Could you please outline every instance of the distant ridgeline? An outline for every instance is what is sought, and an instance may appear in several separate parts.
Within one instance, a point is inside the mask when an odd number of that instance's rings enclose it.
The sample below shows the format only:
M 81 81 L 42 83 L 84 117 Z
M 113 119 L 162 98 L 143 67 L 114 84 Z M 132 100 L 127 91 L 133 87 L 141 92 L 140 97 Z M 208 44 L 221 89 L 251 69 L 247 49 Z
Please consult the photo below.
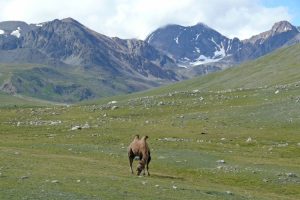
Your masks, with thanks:
M 270 30 L 245 40 L 229 39 L 206 25 L 199 23 L 194 26 L 185 27 L 177 25 L 168 25 L 158 29 L 149 35 L 145 41 L 134 39 L 122 39 L 106 36 L 89 29 L 72 18 L 68 18 L 35 24 L 28 24 L 24 22 L 14 21 L 0 22 L 0 90 L 10 94 L 19 94 L 52 101 L 67 102 L 75 102 L 89 99 L 129 93 L 143 90 L 213 72 L 262 56 L 278 48 L 299 43 L 300 37 L 299 30 L 288 22 L 284 21 L 276 23 Z

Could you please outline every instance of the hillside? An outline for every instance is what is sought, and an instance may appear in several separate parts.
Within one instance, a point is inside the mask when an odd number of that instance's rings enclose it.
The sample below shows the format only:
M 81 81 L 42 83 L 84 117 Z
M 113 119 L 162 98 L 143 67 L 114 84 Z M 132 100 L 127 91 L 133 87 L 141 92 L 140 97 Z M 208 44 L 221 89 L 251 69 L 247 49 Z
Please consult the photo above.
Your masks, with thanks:
M 253 61 L 250 61 L 241 65 L 218 72 L 196 78 L 167 86 L 150 92 L 156 94 L 175 91 L 182 91 L 198 89 L 202 91 L 217 90 L 223 90 L 243 88 L 246 89 L 253 88 L 251 89 L 260 88 L 273 88 L 291 84 L 297 85 L 300 80 L 300 44 L 295 45 L 290 47 L 282 48 L 270 54 Z
M 14 96 L 6 94 L 7 93 L 0 92 L 0 106 L 1 108 L 14 107 L 34 107 L 47 106 L 51 106 L 55 105 L 55 104 L 54 102 L 44 101 L 37 99 L 26 97 L 20 95 Z M 62 105 L 57 103 L 56 104 L 57 105 Z

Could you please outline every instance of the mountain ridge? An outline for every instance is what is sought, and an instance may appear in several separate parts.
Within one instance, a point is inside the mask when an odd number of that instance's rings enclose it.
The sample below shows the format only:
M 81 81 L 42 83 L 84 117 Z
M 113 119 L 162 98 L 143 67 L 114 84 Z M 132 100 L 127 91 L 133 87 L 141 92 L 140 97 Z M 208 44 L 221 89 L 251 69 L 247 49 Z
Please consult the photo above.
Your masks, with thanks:
M 295 26 L 286 21 L 281 21 L 274 24 L 271 29 L 247 39 L 243 40 L 236 38 L 231 39 L 223 35 L 217 31 L 202 23 L 199 23 L 193 26 L 167 25 L 157 29 L 148 35 L 145 41 L 164 52 L 169 53 L 168 55 L 176 60 L 179 64 L 187 67 L 210 64 L 220 68 L 225 68 L 229 66 L 238 64 L 245 61 L 255 59 L 283 46 L 291 45 L 299 42 L 300 32 Z M 178 45 L 178 41 L 185 43 Z
M 294 44 L 300 42 L 300 35 L 298 30 L 287 21 L 274 24 L 271 30 L 254 36 L 248 40 L 230 39 L 205 24 L 201 23 L 191 26 L 169 25 L 159 28 L 150 34 L 145 41 L 134 39 L 121 39 L 117 37 L 109 37 L 90 29 L 74 19 L 68 18 L 33 24 L 29 24 L 20 21 L 0 22 L 0 63 L 5 65 L 0 71 L 6 78 L 0 78 L 0 90 L 46 99 L 50 98 L 54 101 L 69 102 L 139 91 L 162 85 L 221 70 L 248 60 L 254 59 L 281 47 Z M 10 64 L 16 65 L 16 70 L 8 72 Z M 24 64 L 33 66 L 31 68 L 23 68 Z
M 50 98 L 49 92 L 58 98 L 51 100 L 66 101 L 75 101 L 90 98 L 102 97 L 104 95 L 113 95 L 119 93 L 124 93 L 142 90 L 179 80 L 177 74 L 170 70 L 175 63 L 172 59 L 163 54 L 144 41 L 134 39 L 128 40 L 124 40 L 117 38 L 112 38 L 98 33 L 86 27 L 77 21 L 71 18 L 67 18 L 62 20 L 55 19 L 55 20 L 36 25 L 31 29 L 25 32 L 16 23 L 12 24 L 15 26 L 11 31 L 15 29 L 20 31 L 19 37 L 11 35 L 11 32 L 7 31 L 0 35 L 0 63 L 8 64 L 13 63 L 21 67 L 25 63 L 30 63 L 51 69 L 56 71 L 58 75 L 63 72 L 71 77 L 68 83 L 61 79 L 57 79 L 52 76 L 46 79 L 47 74 L 29 68 L 29 73 L 26 70 L 21 73 L 17 72 L 13 73 L 13 78 L 5 80 L 8 82 L 13 81 L 10 85 L 16 86 L 17 93 L 25 93 L 29 95 L 39 95 L 44 98 Z M 74 92 L 74 99 L 70 98 L 63 98 L 66 92 L 70 94 Z M 28 87 L 23 84 L 18 84 L 17 80 L 21 80 L 25 83 L 31 87 Z M 78 76 L 84 76 L 92 78 L 89 80 L 84 80 Z M 32 80 L 37 80 L 42 85 L 36 85 L 37 82 Z M 2 90 L 6 90 L 2 81 Z M 43 87 L 51 88 L 50 91 L 44 89 Z M 42 80 L 44 75 L 46 82 Z M 103 88 L 102 92 L 97 88 Z M 32 27 L 27 24 L 28 28 Z

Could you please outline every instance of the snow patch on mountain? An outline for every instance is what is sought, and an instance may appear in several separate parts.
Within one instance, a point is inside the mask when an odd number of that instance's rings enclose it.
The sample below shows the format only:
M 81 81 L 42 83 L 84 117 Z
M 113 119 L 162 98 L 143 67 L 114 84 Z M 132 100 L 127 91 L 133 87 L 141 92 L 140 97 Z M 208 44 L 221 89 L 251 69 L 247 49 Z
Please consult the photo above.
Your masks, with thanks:
M 195 61 L 187 63 L 191 66 L 195 66 L 203 64 L 211 63 L 219 61 L 224 57 L 216 58 L 215 59 L 215 55 L 213 58 L 204 56 L 205 55 L 200 55 Z
M 225 49 L 223 43 L 221 43 L 221 46 L 217 46 L 220 48 L 218 49 L 214 52 L 214 58 L 224 58 L 226 55 Z
M 5 32 L 5 31 L 0 29 L 0 35 L 4 34 Z
M 221 44 L 222 45 L 217 44 L 212 36 L 211 40 L 217 47 L 216 46 L 216 51 L 214 53 L 214 58 L 224 58 L 226 56 L 226 52 L 222 41 Z
M 226 52 L 230 51 L 232 47 L 232 40 L 228 40 Z
M 12 35 L 18 38 L 20 38 L 21 34 L 21 32 L 20 34 L 21 28 L 19 27 L 17 27 L 17 30 L 12 31 L 11 34 Z
M 154 34 L 152 33 L 148 38 L 147 43 L 150 43 L 152 41 Z
M 179 39 L 178 35 L 175 39 L 174 37 L 174 41 L 177 43 L 175 44 L 179 44 L 178 39 Z

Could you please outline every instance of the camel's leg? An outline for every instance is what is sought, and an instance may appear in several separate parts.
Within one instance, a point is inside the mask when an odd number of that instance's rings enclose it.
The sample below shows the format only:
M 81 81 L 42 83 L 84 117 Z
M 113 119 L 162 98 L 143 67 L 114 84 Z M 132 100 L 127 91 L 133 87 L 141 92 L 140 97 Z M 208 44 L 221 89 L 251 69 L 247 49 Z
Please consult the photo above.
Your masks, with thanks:
M 149 155 L 148 161 L 146 165 L 148 176 L 150 176 L 149 169 L 149 164 L 151 160 L 151 156 Z
M 131 173 L 133 174 L 132 164 L 134 159 L 134 155 L 132 151 L 130 150 L 128 153 L 129 162 L 130 166 Z
M 133 162 L 133 158 L 131 157 L 129 157 L 129 161 L 131 173 L 133 174 L 132 164 Z

